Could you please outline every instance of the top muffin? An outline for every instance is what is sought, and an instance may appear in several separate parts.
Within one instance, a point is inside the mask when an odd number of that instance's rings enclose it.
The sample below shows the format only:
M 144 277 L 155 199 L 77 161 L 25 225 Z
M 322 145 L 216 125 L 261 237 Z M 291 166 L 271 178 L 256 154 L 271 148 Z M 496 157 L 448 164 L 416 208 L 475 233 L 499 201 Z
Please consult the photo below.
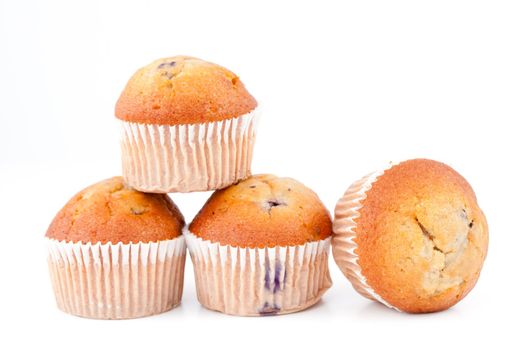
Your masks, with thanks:
M 166 194 L 151 194 L 139 192 L 125 185 L 121 177 L 114 177 L 95 184 L 88 187 L 77 194 L 60 210 L 50 225 L 46 234 L 47 238 L 70 242 L 113 243 L 123 243 L 154 242 L 171 239 L 181 235 L 184 224 L 184 219 L 177 207 Z
M 117 102 L 115 112 L 116 117 L 127 122 L 168 125 L 191 124 L 219 121 L 244 115 L 257 107 L 257 101 L 250 95 L 237 75 L 218 65 L 196 58 L 185 56 L 176 56 L 157 60 L 139 70 L 132 76 Z
M 260 248 L 267 247 L 301 245 L 309 242 L 322 240 L 329 237 L 332 233 L 330 214 L 314 192 L 299 182 L 289 178 L 280 178 L 273 175 L 256 175 L 225 189 L 217 191 L 213 194 L 192 222 L 189 228 L 192 233 L 203 239 L 239 247 Z

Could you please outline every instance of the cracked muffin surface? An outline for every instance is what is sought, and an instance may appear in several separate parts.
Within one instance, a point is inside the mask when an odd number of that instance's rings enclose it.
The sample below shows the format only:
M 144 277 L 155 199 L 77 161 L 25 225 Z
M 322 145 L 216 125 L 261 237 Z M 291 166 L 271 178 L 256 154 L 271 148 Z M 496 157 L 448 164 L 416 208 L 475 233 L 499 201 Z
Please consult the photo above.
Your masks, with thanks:
M 47 230 L 46 237 L 51 239 L 88 243 L 105 243 L 110 242 L 114 244 L 120 242 L 124 243 L 153 242 L 171 239 L 181 235 L 184 224 L 184 219 L 178 208 L 166 194 L 153 194 L 139 192 L 126 185 L 121 177 L 114 177 L 102 181 L 88 187 L 76 194 L 57 214 Z
M 310 242 L 322 240 L 332 235 L 332 226 L 330 214 L 316 194 L 311 190 L 298 181 L 288 178 L 282 178 L 271 175 L 255 175 L 225 189 L 216 191 L 209 199 L 190 225 L 189 230 L 194 234 L 203 239 L 239 247 L 259 248 L 266 247 L 300 245 Z
M 130 122 L 167 125 L 190 124 L 218 121 L 238 117 L 250 112 L 257 107 L 257 102 L 249 93 L 237 75 L 223 67 L 197 58 L 186 56 L 176 56 L 159 59 L 140 69 L 131 77 L 117 102 L 115 109 L 115 114 L 118 119 Z
M 473 288 L 479 276 L 488 248 L 488 226 L 484 215 L 479 207 L 473 190 L 464 178 L 447 165 L 432 160 L 418 159 L 403 162 L 386 171 L 377 180 L 367 192 L 356 220 L 356 237 L 358 262 L 370 287 L 391 305 L 408 312 L 431 312 L 446 309 L 458 302 Z

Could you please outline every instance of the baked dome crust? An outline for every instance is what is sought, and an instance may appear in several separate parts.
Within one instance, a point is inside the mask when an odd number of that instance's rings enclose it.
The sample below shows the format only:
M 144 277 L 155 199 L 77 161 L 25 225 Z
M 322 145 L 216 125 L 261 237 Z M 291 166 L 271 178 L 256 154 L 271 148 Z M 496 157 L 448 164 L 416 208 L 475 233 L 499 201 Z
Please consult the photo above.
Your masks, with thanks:
M 188 56 L 176 56 L 157 60 L 139 70 L 131 77 L 116 104 L 115 113 L 117 118 L 128 122 L 165 125 L 194 124 L 219 121 L 237 117 L 249 113 L 257 107 L 257 101 L 250 95 L 237 75 L 219 65 Z
M 361 203 L 360 215 L 356 220 L 356 237 L 358 262 L 369 286 L 388 303 L 406 312 L 432 312 L 446 309 L 458 302 L 473 288 L 479 276 L 488 249 L 488 226 L 484 215 L 479 207 L 473 190 L 463 177 L 447 165 L 431 160 L 417 159 L 400 163 L 388 170 L 374 182 Z
M 184 219 L 178 208 L 166 194 L 152 194 L 139 192 L 125 185 L 121 177 L 113 177 L 90 186 L 76 194 L 57 214 L 47 230 L 46 237 L 51 239 L 88 243 L 105 243 L 110 242 L 114 244 L 120 242 L 124 243 L 153 242 L 171 239 L 181 235 L 184 224 Z
M 329 213 L 315 193 L 296 180 L 288 178 L 280 178 L 273 175 L 256 175 L 225 189 L 217 191 L 212 195 L 193 221 L 189 228 L 191 232 L 202 239 L 238 247 L 260 248 L 267 247 L 301 245 L 306 243 L 325 239 L 332 234 L 331 218 Z

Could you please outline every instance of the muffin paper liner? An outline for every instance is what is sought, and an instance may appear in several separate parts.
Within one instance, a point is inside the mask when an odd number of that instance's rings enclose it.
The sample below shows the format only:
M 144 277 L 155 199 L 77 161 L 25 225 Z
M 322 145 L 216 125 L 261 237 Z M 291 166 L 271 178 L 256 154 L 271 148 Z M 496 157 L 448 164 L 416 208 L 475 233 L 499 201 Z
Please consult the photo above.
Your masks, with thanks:
M 335 209 L 334 228 L 334 236 L 332 242 L 333 253 L 335 261 L 343 273 L 350 281 L 355 289 L 362 295 L 368 298 L 379 302 L 391 308 L 396 309 L 377 294 L 368 284 L 366 279 L 363 275 L 359 262 L 359 257 L 356 251 L 358 246 L 355 241 L 356 233 L 356 219 L 360 216 L 359 211 L 362 207 L 362 202 L 366 197 L 366 193 L 372 186 L 374 182 L 396 163 L 392 163 L 383 169 L 370 174 L 355 182 L 348 188 L 344 195 L 338 202 Z
M 186 228 L 184 234 L 193 263 L 198 301 L 207 308 L 229 314 L 243 316 L 259 316 L 291 313 L 305 309 L 315 304 L 332 284 L 328 268 L 328 259 L 330 247 L 330 238 L 297 246 L 278 246 L 271 248 L 245 248 L 222 245 L 197 237 Z
M 65 312 L 79 316 L 100 319 L 121 319 L 141 317 L 160 313 L 171 309 L 180 304 L 182 294 L 186 248 L 184 237 L 180 236 L 174 239 L 155 242 L 125 244 L 68 242 L 46 239 L 49 253 L 48 261 L 52 284 L 56 298 L 58 307 Z
M 121 140 L 123 175 L 126 182 L 131 186 L 141 191 L 158 193 L 204 191 L 224 188 L 251 175 L 251 161 L 256 132 L 257 121 L 260 114 L 259 107 L 246 114 L 235 118 L 199 124 L 164 125 L 144 124 L 121 121 L 122 133 Z

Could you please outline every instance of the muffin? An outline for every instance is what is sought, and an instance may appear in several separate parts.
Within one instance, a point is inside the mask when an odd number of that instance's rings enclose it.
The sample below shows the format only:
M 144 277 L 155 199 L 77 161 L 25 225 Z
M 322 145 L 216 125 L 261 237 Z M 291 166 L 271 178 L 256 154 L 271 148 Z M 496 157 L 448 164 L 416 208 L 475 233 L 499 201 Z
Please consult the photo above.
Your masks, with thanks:
M 139 70 L 131 77 L 116 104 L 115 115 L 121 121 L 122 129 L 121 141 L 123 173 L 126 183 L 141 191 L 158 193 L 203 191 L 223 188 L 249 176 L 256 130 L 256 123 L 259 112 L 257 101 L 249 94 L 238 76 L 221 66 L 192 57 L 176 56 L 157 60 Z
M 215 192 L 184 232 L 194 267 L 198 300 L 206 308 L 233 315 L 252 316 L 284 314 L 299 311 L 314 305 L 332 284 L 328 269 L 328 260 L 332 230 L 330 214 L 315 193 L 300 183 L 290 178 L 281 178 L 271 175 L 256 175 L 227 188 Z
M 133 318 L 157 314 L 171 309 L 180 303 L 182 293 L 185 257 L 185 241 L 181 234 L 184 223 L 183 216 L 166 194 L 147 194 L 136 191 L 125 185 L 121 177 L 114 177 L 95 184 L 76 194 L 58 213 L 48 228 L 46 235 L 49 251 L 48 261 L 52 283 L 58 307 L 65 312 L 84 317 L 103 319 L 116 319 Z
M 488 229 L 485 217 L 478 205 L 476 197 L 471 187 L 463 177 L 447 165 L 431 160 L 417 159 L 403 162 L 367 176 L 351 185 L 337 204 L 335 211 L 333 249 L 335 261 L 358 292 L 366 297 L 401 311 L 412 313 L 423 313 L 444 310 L 454 305 L 467 295 L 478 279 L 488 249 Z

